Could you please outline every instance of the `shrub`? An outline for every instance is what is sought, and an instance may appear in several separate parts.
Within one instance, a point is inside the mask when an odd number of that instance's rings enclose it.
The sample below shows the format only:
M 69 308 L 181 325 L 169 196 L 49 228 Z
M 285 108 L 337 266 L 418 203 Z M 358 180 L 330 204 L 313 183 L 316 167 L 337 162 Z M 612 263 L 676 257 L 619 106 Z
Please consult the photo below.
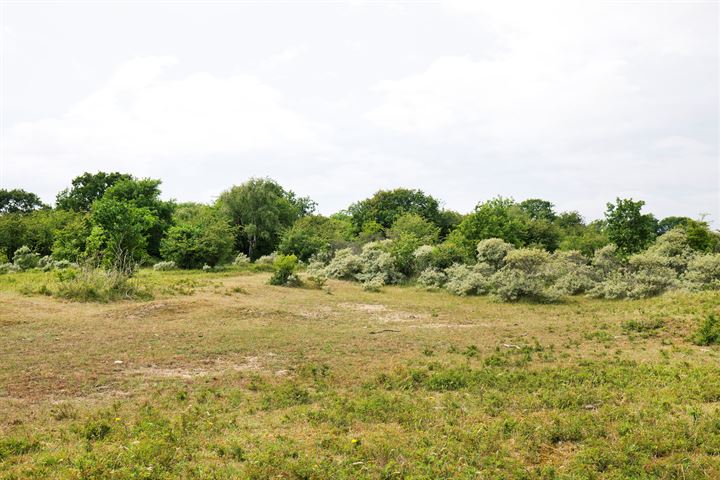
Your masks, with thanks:
M 456 264 L 444 270 L 447 277 L 446 287 L 448 291 L 456 295 L 480 295 L 488 292 L 490 285 L 488 272 L 477 266 L 473 267 L 462 264 Z
M 693 340 L 695 344 L 705 346 L 716 344 L 720 343 L 720 318 L 714 314 L 710 314 L 705 319 L 695 334 Z
M 174 261 L 162 261 L 153 265 L 153 270 L 156 271 L 166 271 L 173 270 L 177 268 L 177 266 Z
M 23 246 L 15 251 L 13 258 L 13 263 L 22 271 L 38 267 L 40 256 L 36 253 L 32 252 L 28 246 Z
M 278 256 L 276 252 L 272 252 L 271 254 L 261 256 L 254 262 L 257 263 L 255 264 L 268 266 L 269 265 L 274 265 L 275 262 Z
M 78 264 L 71 262 L 67 260 L 59 260 L 54 262 L 53 261 L 53 265 L 54 269 L 59 269 L 59 270 L 71 268 L 78 268 Z
M 514 250 L 514 246 L 498 238 L 492 238 L 488 239 L 482 240 L 477 244 L 477 261 L 489 265 L 496 271 L 500 269 L 504 264 L 504 260 L 508 253 Z
M 629 292 L 631 287 L 625 274 L 618 271 L 607 274 L 603 281 L 599 283 L 588 292 L 588 295 L 594 298 L 615 299 L 623 299 L 629 297 Z
M 14 272 L 20 271 L 19 267 L 12 263 L 3 263 L 5 264 L 0 264 L 0 274 L 4 274 Z
M 38 268 L 39 268 L 44 271 L 49 271 L 53 269 L 54 268 L 54 264 L 52 256 L 48 255 L 41 257 L 38 262 Z
M 418 272 L 423 272 L 427 269 L 433 266 L 432 264 L 433 258 L 433 252 L 435 248 L 431 245 L 422 245 L 416 249 L 413 253 L 414 263 L 414 270 Z
M 616 245 L 612 244 L 609 244 L 595 251 L 591 263 L 594 268 L 603 276 L 617 270 L 621 267 L 622 263 L 618 255 L 618 249 Z
M 381 287 L 385 285 L 384 279 L 380 276 L 374 276 L 376 277 L 371 277 L 366 280 L 362 282 L 362 286 L 363 290 L 371 292 L 381 292 Z
M 238 266 L 244 266 L 249 264 L 250 263 L 250 259 L 245 253 L 241 252 L 237 254 L 237 255 L 233 261 L 233 265 Z
M 427 290 L 436 290 L 441 288 L 447 283 L 447 274 L 444 272 L 438 269 L 430 267 L 422 271 L 417 280 L 419 286 Z
M 344 279 L 349 280 L 354 279 L 357 274 L 361 272 L 363 264 L 362 259 L 349 248 L 345 248 L 337 251 L 335 255 L 325 269 L 325 273 L 329 278 Z
M 692 259 L 688 264 L 687 270 L 684 277 L 687 286 L 694 290 L 715 290 L 720 289 L 720 254 L 714 254 L 712 255 L 699 255 Z
M 398 269 L 394 259 L 390 253 L 385 250 L 390 247 L 391 241 L 370 242 L 364 245 L 360 256 L 361 268 L 361 272 L 356 275 L 357 279 L 362 282 L 367 282 L 377 278 L 381 279 L 383 284 L 392 284 L 400 282 L 403 278 L 403 274 Z
M 665 266 L 672 268 L 679 274 L 683 273 L 687 268 L 688 264 L 696 254 L 689 245 L 687 233 L 679 227 L 669 231 L 657 239 L 655 243 L 648 248 L 647 253 L 653 254 L 665 259 L 664 262 Z
M 561 294 L 557 289 L 552 288 L 552 277 L 548 268 L 550 260 L 550 254 L 543 250 L 531 248 L 521 248 L 508 253 L 505 258 L 505 266 L 492 277 L 492 281 L 495 288 L 495 293 L 502 301 L 515 301 L 523 299 L 544 303 L 556 301 L 560 298 Z
M 549 277 L 553 279 L 553 284 L 558 293 L 565 295 L 573 295 L 589 291 L 596 285 L 598 277 L 596 273 L 588 263 L 588 259 L 582 255 L 579 251 L 558 251 L 553 254 L 547 267 Z
M 672 268 L 668 266 L 668 258 L 651 251 L 647 251 L 632 256 L 627 260 L 631 271 L 628 275 L 628 279 L 630 286 L 628 294 L 628 298 L 646 298 L 658 295 L 677 285 L 677 272 Z
M 162 240 L 160 250 L 163 258 L 169 261 L 173 261 L 179 267 L 188 269 L 199 268 L 205 264 L 215 266 L 227 261 L 230 257 L 234 241 L 234 230 L 223 221 L 209 221 L 206 225 L 193 225 L 187 224 L 174 226 L 169 229 L 166 237 Z
M 296 285 L 299 281 L 294 273 L 298 265 L 298 258 L 294 255 L 282 255 L 277 257 L 273 265 L 275 270 L 269 282 L 272 285 Z

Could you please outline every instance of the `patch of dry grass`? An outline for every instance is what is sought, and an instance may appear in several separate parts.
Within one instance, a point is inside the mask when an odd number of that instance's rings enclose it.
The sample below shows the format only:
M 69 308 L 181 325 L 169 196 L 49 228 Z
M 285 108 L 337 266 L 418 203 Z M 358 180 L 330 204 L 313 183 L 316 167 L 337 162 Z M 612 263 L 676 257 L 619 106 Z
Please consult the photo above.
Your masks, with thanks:
M 142 271 L 138 279 L 154 289 L 155 300 L 92 304 L 19 293 L 49 279 L 36 273 L 0 277 L 0 412 L 0 478 L 401 478 L 522 478 L 710 478 L 720 476 L 720 356 L 717 347 L 698 347 L 689 340 L 701 318 L 720 311 L 720 293 L 672 294 L 649 300 L 616 302 L 576 298 L 558 305 L 500 304 L 483 297 L 458 297 L 406 287 L 385 287 L 382 293 L 364 292 L 358 284 L 329 281 L 331 295 L 320 289 L 269 287 L 267 274 Z

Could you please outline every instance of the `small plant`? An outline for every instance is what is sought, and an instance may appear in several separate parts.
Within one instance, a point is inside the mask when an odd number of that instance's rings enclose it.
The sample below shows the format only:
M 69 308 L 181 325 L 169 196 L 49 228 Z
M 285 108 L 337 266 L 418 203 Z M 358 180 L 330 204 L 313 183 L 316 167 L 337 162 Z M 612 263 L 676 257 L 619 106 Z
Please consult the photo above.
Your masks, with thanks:
M 446 273 L 440 270 L 431 267 L 422 271 L 417 280 L 418 285 L 425 290 L 436 290 L 441 288 L 447 283 L 447 277 Z
M 298 265 L 298 258 L 294 255 L 282 255 L 277 257 L 273 265 L 275 271 L 270 279 L 269 283 L 272 285 L 295 285 L 299 281 L 294 273 Z
M 153 270 L 156 271 L 166 271 L 175 270 L 177 267 L 175 262 L 173 261 L 162 261 L 153 265 Z
M 720 343 L 720 317 L 714 314 L 709 314 L 704 320 L 695 334 L 693 340 L 696 345 L 707 346 Z
M 233 265 L 238 266 L 245 266 L 249 264 L 250 263 L 250 259 L 245 253 L 241 252 L 234 258 Z
M 362 282 L 363 290 L 370 292 L 374 292 L 376 293 L 381 291 L 381 287 L 385 285 L 383 278 L 379 276 L 377 276 L 368 279 Z
M 38 267 L 40 259 L 40 256 L 36 253 L 32 252 L 28 246 L 23 246 L 14 252 L 13 261 L 14 265 L 23 271 Z

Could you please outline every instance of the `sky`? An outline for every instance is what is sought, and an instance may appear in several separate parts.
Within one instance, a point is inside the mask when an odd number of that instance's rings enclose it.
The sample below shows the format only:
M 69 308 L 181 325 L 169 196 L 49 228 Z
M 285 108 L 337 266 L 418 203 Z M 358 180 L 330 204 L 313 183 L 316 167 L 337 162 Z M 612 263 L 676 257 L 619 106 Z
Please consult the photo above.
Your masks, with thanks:
M 589 220 L 602 217 L 606 203 L 618 197 L 641 199 L 655 216 L 709 214 L 715 228 L 720 227 L 719 18 L 718 1 L 488 1 L 386 2 L 81 1 L 69 2 L 0 0 L 0 188 L 22 188 L 36 193 L 48 203 L 78 175 L 86 171 L 121 171 L 162 180 L 163 197 L 210 203 L 225 189 L 254 177 L 271 177 L 288 189 L 315 199 L 322 214 L 336 212 L 382 188 L 419 188 L 441 200 L 444 207 L 467 213 L 479 202 L 498 197 L 550 199 L 559 211 L 577 210 Z

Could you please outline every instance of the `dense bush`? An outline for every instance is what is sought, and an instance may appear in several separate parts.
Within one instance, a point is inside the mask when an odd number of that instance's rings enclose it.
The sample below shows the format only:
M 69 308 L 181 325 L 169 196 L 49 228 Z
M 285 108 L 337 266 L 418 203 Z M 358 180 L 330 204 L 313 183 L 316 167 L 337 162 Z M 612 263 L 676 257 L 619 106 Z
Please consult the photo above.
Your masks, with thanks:
M 491 238 L 489 239 L 481 240 L 477 245 L 476 249 L 478 262 L 488 265 L 495 271 L 496 271 L 503 267 L 505 258 L 509 252 L 513 251 L 515 247 L 511 244 L 504 241 L 498 238 Z
M 548 252 L 534 248 L 521 248 L 508 253 L 505 259 L 505 265 L 493 276 L 492 281 L 494 285 L 494 292 L 502 301 L 515 301 L 523 299 L 540 302 L 550 302 L 558 300 L 561 296 L 560 292 L 553 288 L 552 282 L 553 278 L 548 268 L 551 258 Z
M 127 273 L 113 269 L 108 270 L 86 267 L 81 269 L 71 269 L 58 272 L 58 287 L 54 295 L 71 300 L 85 302 L 104 302 L 120 300 L 141 299 L 151 298 L 152 294 L 145 288 L 140 287 Z
M 27 270 L 38 267 L 40 259 L 39 255 L 31 250 L 28 246 L 23 246 L 14 252 L 13 259 L 13 263 L 18 269 L 22 271 Z
M 161 254 L 164 259 L 175 262 L 181 268 L 199 268 L 204 264 L 215 266 L 230 260 L 234 242 L 234 230 L 225 221 L 218 220 L 202 226 L 198 225 L 179 225 L 171 227 L 161 244 Z
M 700 255 L 693 258 L 688 264 L 684 279 L 688 287 L 694 290 L 720 290 L 720 254 L 713 254 L 711 255 Z
M 325 273 L 328 278 L 351 280 L 355 279 L 356 275 L 360 273 L 363 265 L 362 260 L 359 256 L 355 254 L 351 248 L 346 248 L 337 251 L 334 256 L 325 269 Z
M 481 265 L 471 266 L 460 264 L 456 264 L 444 270 L 447 278 L 445 286 L 450 293 L 463 296 L 468 295 L 480 295 L 488 292 L 490 287 L 490 282 L 489 271 Z
M 392 241 L 383 241 L 379 242 L 371 242 L 363 246 L 360 258 L 361 272 L 355 275 L 357 279 L 362 282 L 368 282 L 373 281 L 374 283 L 391 284 L 397 283 L 403 280 L 404 276 L 397 267 L 394 257 L 388 251 L 392 244 Z
M 422 271 L 417 280 L 417 284 L 422 288 L 429 290 L 436 290 L 444 287 L 447 281 L 447 275 L 444 271 L 431 267 Z
M 162 261 L 153 265 L 153 270 L 156 271 L 168 271 L 176 269 L 177 267 L 176 263 L 173 261 Z
M 269 281 L 270 285 L 292 285 L 298 283 L 298 278 L 294 275 L 298 265 L 298 258 L 294 255 L 279 255 L 275 260 L 273 265 L 274 269 L 274 272 Z

